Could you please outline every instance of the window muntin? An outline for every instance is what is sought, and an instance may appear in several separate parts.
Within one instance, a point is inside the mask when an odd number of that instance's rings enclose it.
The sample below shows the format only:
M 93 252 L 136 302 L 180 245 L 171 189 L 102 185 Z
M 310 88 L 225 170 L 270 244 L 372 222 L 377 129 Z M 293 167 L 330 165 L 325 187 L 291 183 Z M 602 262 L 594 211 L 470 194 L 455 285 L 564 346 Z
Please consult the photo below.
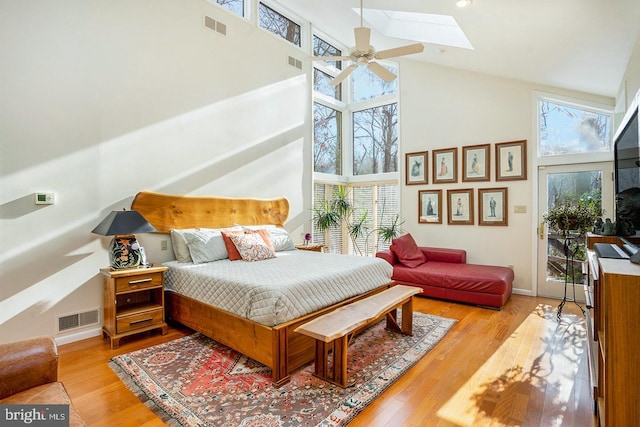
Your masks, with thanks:
M 281 37 L 297 46 L 301 47 L 301 26 L 278 12 L 262 3 L 260 3 L 258 16 L 259 26 Z
M 605 152 L 611 152 L 611 114 L 580 106 L 571 105 L 545 99 L 539 99 L 538 104 L 539 134 L 540 157 L 550 156 Z
M 239 16 L 244 17 L 244 0 L 216 0 L 216 3 L 220 5 L 229 10 L 235 14 Z
M 337 100 L 342 100 L 341 92 L 342 94 L 342 83 L 335 86 L 331 86 L 330 83 L 334 77 L 314 67 L 314 90 Z
M 342 51 L 314 34 L 313 39 L 313 56 L 342 56 Z M 340 69 L 342 68 L 342 61 L 326 61 L 326 63 L 334 66 L 335 68 Z
M 353 113 L 353 175 L 361 175 L 394 172 L 398 172 L 398 134 L 397 130 L 398 116 L 398 103 L 391 103 L 384 105 L 361 110 Z
M 383 80 L 364 66 L 360 66 L 354 70 L 351 76 L 352 88 L 352 98 L 353 102 L 358 102 L 386 95 L 398 93 L 398 78 L 388 83 Z M 396 67 L 384 64 L 381 64 L 386 68 L 397 75 L 398 71 Z
M 314 106 L 314 172 L 318 172 L 336 175 L 341 175 L 342 171 L 341 164 L 342 159 L 341 152 L 341 112 L 316 102 Z

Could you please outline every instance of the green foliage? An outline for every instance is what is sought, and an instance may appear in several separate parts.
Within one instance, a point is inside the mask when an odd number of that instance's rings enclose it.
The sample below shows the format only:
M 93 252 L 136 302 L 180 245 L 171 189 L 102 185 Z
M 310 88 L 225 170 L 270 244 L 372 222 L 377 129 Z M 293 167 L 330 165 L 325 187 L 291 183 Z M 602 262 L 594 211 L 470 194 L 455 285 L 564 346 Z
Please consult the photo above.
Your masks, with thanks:
M 378 241 L 389 242 L 404 232 L 401 227 L 404 222 L 401 222 L 399 216 L 395 215 L 389 224 L 377 224 L 373 228 L 368 225 L 369 221 L 369 212 L 365 210 L 361 216 L 354 218 L 354 207 L 350 199 L 350 188 L 346 186 L 338 185 L 334 190 L 329 200 L 319 204 L 313 209 L 313 222 L 315 227 L 318 231 L 323 232 L 333 228 L 339 228 L 344 226 L 348 233 L 353 244 L 355 252 L 360 255 L 369 255 L 369 242 L 373 236 L 377 236 L 373 253 L 378 252 Z M 358 242 L 360 238 L 364 238 L 364 248 L 361 248 Z M 384 218 L 384 213 L 380 216 Z
M 550 228 L 558 231 L 562 236 L 566 237 L 572 231 L 582 235 L 593 229 L 594 224 L 596 220 L 602 213 L 595 201 L 589 198 L 581 198 L 577 203 L 573 203 L 566 201 L 551 208 L 543 217 L 544 221 L 548 224 Z

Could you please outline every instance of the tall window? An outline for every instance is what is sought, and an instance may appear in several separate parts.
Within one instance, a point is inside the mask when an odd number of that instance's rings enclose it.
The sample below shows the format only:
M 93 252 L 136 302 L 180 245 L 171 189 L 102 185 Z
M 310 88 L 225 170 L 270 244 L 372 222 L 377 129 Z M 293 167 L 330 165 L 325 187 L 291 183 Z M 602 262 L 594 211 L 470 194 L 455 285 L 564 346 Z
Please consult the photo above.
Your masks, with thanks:
M 259 14 L 258 19 L 260 27 L 264 28 L 290 42 L 297 46 L 301 46 L 301 26 L 295 22 L 260 2 L 259 7 Z
M 363 225 L 367 231 L 357 239 L 352 239 L 346 226 L 337 227 L 321 233 L 314 228 L 313 238 L 316 243 L 323 244 L 332 252 L 374 255 L 376 250 L 387 248 L 390 243 L 383 241 L 376 230 L 381 226 L 386 227 L 395 221 L 399 211 L 398 151 L 398 125 L 397 80 L 387 83 L 364 67 L 359 67 L 352 73 L 350 78 L 335 86 L 329 84 L 343 67 L 341 61 L 316 61 L 314 65 L 313 85 L 314 93 L 314 208 L 330 201 L 338 186 L 348 187 L 349 202 L 353 208 L 353 223 L 364 219 Z M 318 36 L 313 37 L 314 56 L 342 56 L 342 51 Z M 384 65 L 396 75 L 398 69 Z

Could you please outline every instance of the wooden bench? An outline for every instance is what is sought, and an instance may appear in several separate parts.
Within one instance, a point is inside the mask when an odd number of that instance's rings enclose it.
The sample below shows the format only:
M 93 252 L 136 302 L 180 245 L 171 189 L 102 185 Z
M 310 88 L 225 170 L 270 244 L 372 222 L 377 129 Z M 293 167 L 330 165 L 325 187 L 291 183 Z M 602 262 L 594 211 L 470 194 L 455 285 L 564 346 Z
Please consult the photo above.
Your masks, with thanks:
M 366 298 L 344 306 L 329 313 L 316 318 L 296 328 L 296 332 L 312 337 L 316 340 L 315 359 L 315 376 L 343 387 L 347 387 L 347 350 L 350 338 L 360 331 L 386 316 L 387 320 L 387 328 L 400 332 L 407 335 L 412 335 L 413 301 L 413 296 L 423 290 L 414 286 L 396 285 L 386 290 Z M 397 311 L 398 307 L 402 307 L 402 326 L 397 324 Z M 329 365 L 328 355 L 332 349 L 333 355 L 333 366 Z

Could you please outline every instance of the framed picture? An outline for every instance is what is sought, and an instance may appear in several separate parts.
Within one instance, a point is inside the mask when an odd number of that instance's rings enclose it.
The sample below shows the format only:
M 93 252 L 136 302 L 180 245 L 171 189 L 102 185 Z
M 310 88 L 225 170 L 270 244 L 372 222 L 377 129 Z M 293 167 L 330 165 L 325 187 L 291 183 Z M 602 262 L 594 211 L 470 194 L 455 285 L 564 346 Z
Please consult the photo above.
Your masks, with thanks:
M 490 181 L 490 144 L 484 144 L 482 145 L 466 146 L 462 148 L 462 182 L 473 181 Z
M 517 141 L 500 143 L 495 143 L 496 157 L 496 181 L 527 180 L 526 159 L 526 140 Z
M 457 189 L 453 190 L 447 190 L 448 208 L 448 224 L 453 225 L 474 225 L 473 189 Z
M 432 151 L 433 157 L 432 167 L 433 173 L 433 183 L 457 183 L 457 147 L 448 149 L 434 150 Z
M 438 224 L 442 224 L 442 190 L 423 190 L 418 192 L 419 202 L 419 223 Z
M 479 219 L 478 224 L 481 225 L 507 226 L 508 222 L 507 213 L 508 213 L 507 204 L 507 193 L 508 189 L 505 187 L 500 188 L 478 189 L 478 211 Z
M 421 152 L 405 153 L 406 185 L 427 184 L 428 182 L 428 171 L 427 158 L 428 152 L 426 151 Z

